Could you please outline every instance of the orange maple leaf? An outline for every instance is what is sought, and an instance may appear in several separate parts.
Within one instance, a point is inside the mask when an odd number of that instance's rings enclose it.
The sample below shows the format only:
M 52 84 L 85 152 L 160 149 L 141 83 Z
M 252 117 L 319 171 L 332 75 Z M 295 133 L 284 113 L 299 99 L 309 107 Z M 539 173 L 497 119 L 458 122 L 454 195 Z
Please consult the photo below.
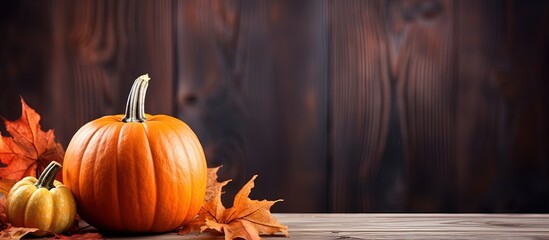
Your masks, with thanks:
M 272 201 L 264 200 L 260 201 L 256 200 L 252 200 L 248 197 L 254 185 L 254 181 L 257 176 L 256 174 L 235 196 L 233 207 L 226 209 L 223 205 L 221 199 L 222 189 L 230 180 L 222 182 L 217 182 L 217 184 L 211 184 L 212 189 L 209 189 L 213 196 L 203 205 L 197 217 L 191 222 L 182 228 L 179 234 L 184 234 L 195 231 L 203 232 L 207 230 L 213 230 L 220 233 L 224 233 L 226 240 L 238 238 L 251 240 L 260 239 L 259 235 L 272 235 L 281 231 L 284 236 L 288 237 L 288 227 L 279 223 L 270 213 L 270 207 L 281 200 Z M 214 173 L 210 175 L 209 182 L 211 177 L 217 178 L 217 168 Z
M 0 136 L 0 163 L 5 166 L 0 167 L 0 231 L 0 239 L 19 239 L 29 233 L 40 231 L 36 228 L 14 227 L 9 223 L 5 213 L 5 207 L 6 197 L 13 185 L 24 177 L 29 176 L 39 176 L 46 166 L 52 161 L 56 161 L 62 164 L 64 153 L 63 147 L 55 141 L 54 130 L 49 130 L 44 132 L 39 125 L 40 115 L 26 104 L 23 98 L 21 98 L 22 110 L 21 117 L 15 121 L 9 121 L 4 118 L 6 129 L 11 136 Z M 54 239 L 101 239 L 102 237 L 99 233 L 80 231 L 75 231 L 75 233 L 70 235 L 55 234 L 49 231 L 48 235 L 54 235 Z M 58 175 L 58 180 L 61 180 L 61 175 Z M 78 220 L 74 223 L 78 224 Z
M 17 181 L 18 180 L 10 179 L 1 178 L 0 176 L 0 193 L 4 195 L 5 196 L 7 196 L 9 192 L 13 186 Z
M 0 139 L 0 162 L 6 166 L 0 167 L 0 177 L 8 179 L 19 180 L 27 176 L 38 176 L 51 161 L 63 162 L 64 151 L 61 145 L 55 141 L 54 131 L 51 129 L 45 132 L 41 128 L 39 123 L 40 119 L 40 115 L 26 104 L 23 98 L 21 98 L 22 110 L 22 115 L 18 120 L 14 121 L 4 120 L 7 132 L 12 136 L 2 136 Z M 61 175 L 58 175 L 58 179 L 61 180 Z

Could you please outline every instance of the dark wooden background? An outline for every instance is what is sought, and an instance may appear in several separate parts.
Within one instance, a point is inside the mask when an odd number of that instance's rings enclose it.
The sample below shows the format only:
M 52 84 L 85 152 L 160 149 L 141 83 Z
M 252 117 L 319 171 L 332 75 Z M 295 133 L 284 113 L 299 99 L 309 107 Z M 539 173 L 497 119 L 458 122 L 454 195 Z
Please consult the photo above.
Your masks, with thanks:
M 0 3 L 0 115 L 12 120 L 20 115 L 19 95 L 41 114 L 43 128 L 54 128 L 59 140 L 66 146 L 77 129 L 86 122 L 101 116 L 122 112 L 130 86 L 137 76 L 149 72 L 151 79 L 146 105 L 146 112 L 172 114 L 190 124 L 204 144 L 209 166 L 224 165 L 221 179 L 234 178 L 226 191 L 230 196 L 254 174 L 259 174 L 252 196 L 261 199 L 286 199 L 273 210 L 288 212 L 549 212 L 548 88 L 549 76 L 549 1 L 496 0 L 356 1 L 345 0 L 255 1 L 128 1 L 21 0 Z

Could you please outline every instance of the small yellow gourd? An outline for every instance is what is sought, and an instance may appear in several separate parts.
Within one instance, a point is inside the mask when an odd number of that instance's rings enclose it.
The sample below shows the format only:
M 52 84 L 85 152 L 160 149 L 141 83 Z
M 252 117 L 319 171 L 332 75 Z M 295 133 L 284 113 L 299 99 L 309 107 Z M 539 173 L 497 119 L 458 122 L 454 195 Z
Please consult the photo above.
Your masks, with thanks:
M 76 206 L 74 198 L 70 190 L 60 182 L 55 180 L 57 173 L 62 167 L 59 163 L 53 161 L 47 166 L 38 179 L 34 177 L 25 177 L 14 185 L 9 192 L 6 203 L 6 214 L 10 222 L 15 226 L 22 227 L 37 228 L 46 231 L 60 233 L 69 229 L 75 219 L 76 211 Z M 44 235 L 46 232 L 38 232 L 33 235 Z

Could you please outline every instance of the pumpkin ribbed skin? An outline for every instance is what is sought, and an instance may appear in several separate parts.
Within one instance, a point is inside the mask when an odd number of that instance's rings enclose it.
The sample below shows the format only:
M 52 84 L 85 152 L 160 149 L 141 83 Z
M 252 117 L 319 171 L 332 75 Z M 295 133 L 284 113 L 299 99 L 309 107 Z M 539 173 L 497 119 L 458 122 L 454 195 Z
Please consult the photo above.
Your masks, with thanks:
M 166 115 L 147 116 L 147 121 L 141 123 L 135 122 L 127 123 L 121 122 L 123 115 L 102 117 L 86 124 L 74 135 L 66 151 L 64 162 L 63 174 L 65 185 L 71 189 L 75 197 L 80 215 L 85 221 L 98 228 L 112 231 L 127 232 L 162 232 L 172 230 L 192 220 L 198 212 L 203 202 L 206 188 L 207 168 L 203 150 L 195 134 L 184 122 Z
M 65 185 L 71 189 L 76 200 L 80 216 L 87 222 L 100 229 L 118 232 L 163 232 L 172 230 L 192 220 L 197 214 L 204 200 L 207 177 L 207 165 L 202 147 L 197 137 L 187 124 L 173 117 L 165 115 L 148 115 L 144 114 L 136 119 L 134 113 L 127 123 L 128 114 L 106 116 L 92 121 L 81 127 L 73 137 L 67 148 L 64 160 L 63 177 Z M 134 98 L 130 95 L 129 105 Z M 129 109 L 135 113 L 135 109 Z

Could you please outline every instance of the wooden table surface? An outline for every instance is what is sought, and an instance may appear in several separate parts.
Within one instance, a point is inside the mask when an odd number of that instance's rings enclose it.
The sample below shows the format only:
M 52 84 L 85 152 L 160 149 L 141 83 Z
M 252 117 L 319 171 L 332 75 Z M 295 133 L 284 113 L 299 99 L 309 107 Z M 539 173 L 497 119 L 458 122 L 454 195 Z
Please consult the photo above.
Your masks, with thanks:
M 291 239 L 549 239 L 549 214 L 273 214 L 281 223 L 289 226 L 289 235 Z M 223 239 L 223 237 L 204 233 L 200 235 L 190 234 L 182 236 L 174 233 L 167 233 L 160 235 L 121 237 L 106 236 L 107 239 Z M 279 236 L 267 236 L 263 239 L 286 239 Z

